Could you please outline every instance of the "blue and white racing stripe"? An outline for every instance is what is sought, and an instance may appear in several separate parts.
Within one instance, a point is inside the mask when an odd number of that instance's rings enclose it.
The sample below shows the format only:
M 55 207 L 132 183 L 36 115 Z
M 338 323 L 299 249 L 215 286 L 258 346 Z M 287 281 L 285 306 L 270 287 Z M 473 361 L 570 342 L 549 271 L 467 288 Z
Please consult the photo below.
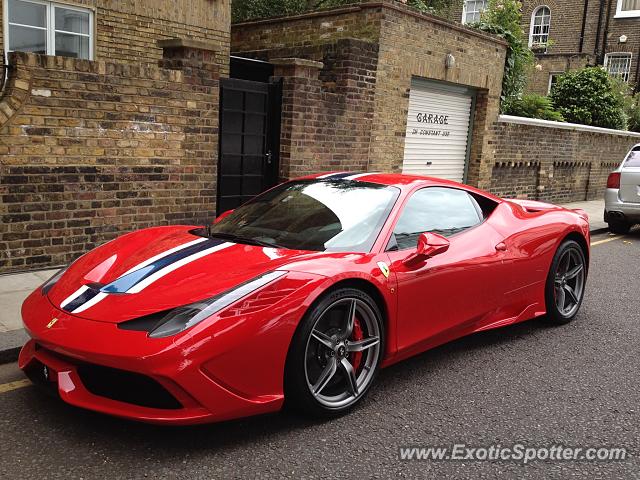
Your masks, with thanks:
M 71 313 L 79 313 L 98 303 L 110 294 L 138 293 L 156 281 L 173 271 L 198 259 L 234 245 L 233 243 L 217 239 L 201 238 L 173 248 L 148 259 L 130 269 L 114 281 L 104 286 L 96 285 L 84 285 L 63 301 L 59 306 L 64 310 Z

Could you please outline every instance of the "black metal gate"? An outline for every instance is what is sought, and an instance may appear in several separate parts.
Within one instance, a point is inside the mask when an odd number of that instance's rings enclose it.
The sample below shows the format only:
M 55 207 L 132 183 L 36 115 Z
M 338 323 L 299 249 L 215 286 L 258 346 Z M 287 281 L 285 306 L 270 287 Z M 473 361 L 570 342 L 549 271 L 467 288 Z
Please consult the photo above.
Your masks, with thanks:
M 252 197 L 275 185 L 278 181 L 280 121 L 281 116 L 282 82 L 271 82 L 267 83 L 236 79 L 222 79 L 221 84 L 220 121 L 220 145 L 218 170 L 217 207 L 218 214 L 237 207 Z

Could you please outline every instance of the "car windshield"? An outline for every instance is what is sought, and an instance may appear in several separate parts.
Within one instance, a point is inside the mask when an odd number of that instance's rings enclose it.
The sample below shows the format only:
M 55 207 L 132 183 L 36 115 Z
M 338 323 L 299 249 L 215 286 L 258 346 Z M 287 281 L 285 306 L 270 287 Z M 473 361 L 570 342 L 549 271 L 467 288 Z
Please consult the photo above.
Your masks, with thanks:
M 400 192 L 396 187 L 346 180 L 315 180 L 288 182 L 258 196 L 238 208 L 208 229 L 208 235 L 246 243 L 283 248 L 316 251 L 349 251 L 366 253 L 370 251 Z

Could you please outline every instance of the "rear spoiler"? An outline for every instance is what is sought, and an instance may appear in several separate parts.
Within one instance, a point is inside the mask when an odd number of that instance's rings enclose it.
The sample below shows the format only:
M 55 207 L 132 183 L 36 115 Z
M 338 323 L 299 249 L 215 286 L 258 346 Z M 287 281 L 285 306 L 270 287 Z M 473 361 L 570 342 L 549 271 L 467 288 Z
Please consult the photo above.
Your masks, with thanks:
M 504 199 L 507 201 L 518 205 L 522 208 L 527 212 L 532 213 L 536 213 L 546 211 L 561 210 L 565 209 L 563 207 L 548 203 L 538 201 L 522 199 Z M 578 214 L 582 218 L 589 223 L 589 217 L 587 213 L 582 209 L 578 208 L 569 210 Z
M 587 212 L 582 209 L 576 208 L 578 209 L 572 209 L 572 211 L 576 212 L 578 215 L 586 221 L 589 222 L 589 217 L 587 213 Z

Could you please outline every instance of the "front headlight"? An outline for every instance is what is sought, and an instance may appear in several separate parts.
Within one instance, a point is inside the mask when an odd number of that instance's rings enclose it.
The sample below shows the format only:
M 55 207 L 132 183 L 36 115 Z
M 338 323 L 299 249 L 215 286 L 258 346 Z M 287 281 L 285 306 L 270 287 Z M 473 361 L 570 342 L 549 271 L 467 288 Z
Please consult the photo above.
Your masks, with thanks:
M 48 280 L 41 286 L 41 294 L 46 295 L 53 287 L 59 280 L 61 278 L 68 268 L 68 266 L 61 269 L 56 273 Z
M 273 271 L 252 279 L 233 288 L 208 299 L 162 312 L 143 317 L 119 324 L 119 328 L 129 330 L 148 331 L 151 338 L 162 338 L 174 335 L 194 326 L 267 284 L 285 275 L 287 271 Z

